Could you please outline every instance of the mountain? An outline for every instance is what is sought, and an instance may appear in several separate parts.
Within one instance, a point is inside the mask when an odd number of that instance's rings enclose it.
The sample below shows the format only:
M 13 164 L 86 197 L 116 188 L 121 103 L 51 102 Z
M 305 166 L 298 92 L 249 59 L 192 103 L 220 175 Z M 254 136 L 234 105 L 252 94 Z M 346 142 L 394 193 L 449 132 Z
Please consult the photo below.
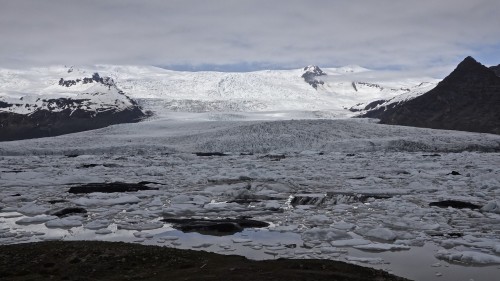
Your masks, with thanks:
M 196 118 L 205 120 L 264 119 L 344 118 L 354 116 L 356 111 L 377 100 L 389 100 L 401 95 L 418 92 L 431 88 L 437 84 L 437 80 L 426 77 L 411 77 L 371 70 L 354 65 L 336 68 L 321 68 L 313 65 L 298 69 L 286 70 L 269 70 L 239 73 L 205 71 L 201 72 L 173 71 L 151 66 L 96 65 L 85 67 L 54 66 L 16 70 L 0 68 L 0 141 L 49 136 L 99 128 L 109 125 L 140 120 L 150 111 L 158 118 Z
M 304 72 L 301 76 L 303 79 L 315 89 L 317 89 L 318 85 L 322 85 L 325 83 L 324 82 L 318 79 L 317 78 L 317 77 L 327 75 L 317 66 L 311 65 L 303 68 Z
M 188 72 L 174 71 L 153 67 L 127 66 L 99 66 L 86 72 L 97 71 L 115 79 L 118 86 L 146 107 L 161 115 L 170 112 L 252 112 L 315 111 L 328 112 L 329 116 L 348 117 L 355 115 L 347 109 L 357 104 L 370 102 L 380 99 L 387 99 L 419 89 L 423 85 L 436 85 L 438 80 L 427 77 L 416 77 L 371 70 L 356 66 L 348 66 L 336 68 L 321 68 L 314 66 L 289 70 L 269 70 L 239 73 L 206 71 L 202 72 Z
M 439 83 L 436 87 L 424 94 L 412 99 L 398 102 L 385 106 L 380 106 L 363 114 L 362 117 L 378 118 L 382 124 L 388 124 L 431 128 L 500 134 L 500 77 L 491 69 L 481 64 L 471 57 L 467 57 L 458 65 L 454 71 Z
M 3 93 L 0 97 L 0 141 L 5 141 L 52 136 L 100 128 L 115 124 L 139 121 L 148 115 L 135 102 L 123 93 L 110 77 L 101 77 L 97 72 L 90 77 L 84 77 L 76 78 L 72 77 L 60 78 L 56 83 L 53 79 L 34 79 L 30 77 L 25 80 L 15 80 L 9 91 L 3 87 Z M 20 83 L 16 88 L 15 83 Z

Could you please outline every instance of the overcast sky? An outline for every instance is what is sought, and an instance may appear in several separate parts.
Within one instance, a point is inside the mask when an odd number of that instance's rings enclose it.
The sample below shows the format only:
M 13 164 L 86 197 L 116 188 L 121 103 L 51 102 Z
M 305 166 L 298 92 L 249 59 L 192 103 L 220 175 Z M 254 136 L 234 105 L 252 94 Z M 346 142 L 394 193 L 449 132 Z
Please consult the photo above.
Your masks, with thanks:
M 134 64 L 159 65 L 177 69 L 241 70 L 295 68 L 310 64 L 328 67 L 356 64 L 369 68 L 422 70 L 435 73 L 446 72 L 469 54 L 488 66 L 500 64 L 500 0 L 494 0 L 136 0 L 0 0 L 0 66 L 15 67 L 56 64 L 75 65 L 104 64 Z

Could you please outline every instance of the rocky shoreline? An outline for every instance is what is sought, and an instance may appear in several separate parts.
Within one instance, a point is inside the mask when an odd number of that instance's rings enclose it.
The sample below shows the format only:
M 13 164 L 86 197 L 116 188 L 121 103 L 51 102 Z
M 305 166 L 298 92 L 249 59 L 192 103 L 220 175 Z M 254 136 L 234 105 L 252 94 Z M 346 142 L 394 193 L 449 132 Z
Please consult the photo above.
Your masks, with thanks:
M 319 260 L 294 260 L 284 259 L 261 261 L 252 261 L 243 257 L 222 255 L 200 251 L 182 250 L 164 247 L 117 242 L 81 241 L 53 241 L 46 242 L 5 245 L 0 245 L 0 280 L 118 280 L 283 280 L 344 280 L 348 281 L 373 280 L 407 280 L 382 271 L 337 261 Z

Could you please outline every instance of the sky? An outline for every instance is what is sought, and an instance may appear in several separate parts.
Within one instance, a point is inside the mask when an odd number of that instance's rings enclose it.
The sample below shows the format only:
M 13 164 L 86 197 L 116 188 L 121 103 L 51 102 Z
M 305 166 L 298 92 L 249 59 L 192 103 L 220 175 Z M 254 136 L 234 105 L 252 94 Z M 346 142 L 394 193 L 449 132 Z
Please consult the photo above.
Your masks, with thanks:
M 436 76 L 446 73 L 467 56 L 472 56 L 486 65 L 500 65 L 500 0 L 494 0 L 136 0 L 45 0 L 0 0 L 0 67 L 20 67 L 61 64 L 66 65 L 116 64 L 123 65 L 155 65 L 177 70 L 247 71 L 265 69 L 282 69 L 297 68 L 312 64 L 322 67 L 334 67 L 352 64 L 374 69 L 399 70 L 410 70 Z

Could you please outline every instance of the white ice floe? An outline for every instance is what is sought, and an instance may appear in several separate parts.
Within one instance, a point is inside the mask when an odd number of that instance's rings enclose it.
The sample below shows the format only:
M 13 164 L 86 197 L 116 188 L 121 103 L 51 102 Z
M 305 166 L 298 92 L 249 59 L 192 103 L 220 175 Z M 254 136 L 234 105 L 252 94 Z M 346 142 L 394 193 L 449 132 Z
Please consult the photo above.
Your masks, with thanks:
M 354 248 L 362 250 L 371 251 L 392 251 L 403 250 L 407 250 L 411 249 L 411 247 L 404 245 L 391 244 L 379 243 L 372 243 L 374 244 L 359 245 L 353 246 Z
M 370 230 L 364 234 L 364 236 L 372 238 L 374 238 L 387 241 L 392 241 L 396 239 L 396 234 L 392 231 L 389 229 L 386 228 L 382 228 L 378 227 L 380 228 L 375 228 Z
M 306 231 L 302 233 L 302 239 L 309 241 L 319 240 L 320 241 L 328 241 L 326 242 L 342 239 L 348 239 L 353 238 L 345 231 L 333 228 L 324 228 L 314 227 L 314 228 L 307 230 Z
M 500 201 L 496 200 L 491 200 L 493 201 L 490 201 L 485 205 L 481 208 L 481 211 L 486 212 L 490 212 L 500 214 Z
M 30 217 L 26 217 L 16 221 L 16 224 L 22 225 L 39 224 L 47 222 L 51 220 L 58 219 L 58 217 L 57 216 L 43 215 L 36 215 L 38 216 Z
M 76 216 L 70 216 L 70 217 L 54 219 L 46 222 L 45 225 L 48 228 L 61 228 L 65 229 L 66 228 L 70 228 L 82 226 L 82 217 Z
M 95 231 L 95 234 L 102 235 L 110 234 L 114 232 L 113 231 L 109 229 L 105 228 L 104 229 L 100 229 Z
M 440 250 L 435 254 L 436 258 L 449 261 L 457 262 L 461 262 L 471 264 L 500 264 L 500 257 L 498 256 L 480 252 L 470 251 L 456 251 Z
M 17 213 L 18 212 L 24 215 L 30 216 L 34 216 L 43 214 L 49 210 L 48 208 L 42 205 L 38 205 L 37 203 L 32 202 L 27 204 L 17 209 Z
M 106 228 L 111 224 L 111 221 L 106 219 L 98 219 L 100 220 L 95 220 L 88 223 L 84 225 L 84 229 L 85 228 L 93 230 L 97 230 L 101 229 Z
M 330 243 L 331 245 L 337 247 L 345 247 L 362 245 L 366 245 L 372 243 L 368 240 L 357 238 L 355 238 L 353 239 L 340 240 L 332 241 Z
M 324 224 L 331 223 L 331 218 L 330 218 L 325 215 L 321 214 L 311 216 L 308 220 L 310 221 L 309 222 L 317 224 Z

